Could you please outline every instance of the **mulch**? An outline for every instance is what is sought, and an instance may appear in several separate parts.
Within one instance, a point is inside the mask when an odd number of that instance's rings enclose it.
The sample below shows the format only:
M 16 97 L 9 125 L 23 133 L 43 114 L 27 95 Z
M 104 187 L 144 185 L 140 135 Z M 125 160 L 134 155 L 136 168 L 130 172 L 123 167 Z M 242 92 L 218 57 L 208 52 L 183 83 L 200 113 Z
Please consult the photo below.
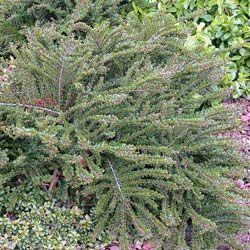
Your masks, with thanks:
M 250 98 L 240 98 L 236 100 L 231 100 L 225 101 L 226 104 L 234 106 L 235 105 L 239 107 L 241 111 L 240 117 L 239 117 L 241 120 L 241 126 L 240 130 L 237 130 L 235 129 L 230 132 L 230 135 L 237 140 L 239 140 L 243 143 L 244 147 L 242 150 L 245 154 L 246 155 L 250 156 Z

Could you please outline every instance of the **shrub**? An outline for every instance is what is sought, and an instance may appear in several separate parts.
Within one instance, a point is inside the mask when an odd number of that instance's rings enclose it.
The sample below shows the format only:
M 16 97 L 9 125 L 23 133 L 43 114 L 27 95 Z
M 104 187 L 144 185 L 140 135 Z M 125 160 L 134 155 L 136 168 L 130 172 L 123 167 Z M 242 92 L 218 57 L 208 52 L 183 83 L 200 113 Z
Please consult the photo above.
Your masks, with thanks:
M 8 58 L 11 53 L 10 44 L 12 43 L 19 47 L 26 42 L 26 32 L 33 28 L 34 25 L 44 26 L 47 23 L 54 23 L 63 32 L 68 23 L 76 20 L 85 22 L 88 24 L 92 24 L 101 22 L 107 19 L 116 24 L 121 18 L 120 13 L 121 11 L 125 12 L 125 8 L 127 5 L 126 1 L 117 0 L 103 1 L 83 0 L 79 1 L 67 0 L 40 0 L 36 1 L 32 0 L 15 0 L 11 1 L 5 0 L 0 1 L 1 6 L 0 13 L 0 57 Z
M 249 83 L 250 55 L 250 40 L 249 17 L 250 2 L 245 0 L 235 1 L 228 0 L 222 1 L 217 1 L 211 0 L 207 1 L 191 0 L 187 0 L 169 1 L 161 0 L 139 1 L 133 1 L 134 10 L 139 16 L 149 12 L 154 12 L 158 9 L 164 9 L 166 13 L 170 13 L 179 18 L 186 16 L 196 16 L 189 21 L 189 25 L 193 27 L 194 29 L 193 35 L 187 38 L 186 47 L 194 47 L 202 43 L 206 47 L 226 48 L 228 50 L 224 56 L 229 56 L 230 61 L 227 65 L 227 69 L 228 73 L 225 77 L 224 81 L 224 85 L 229 86 L 233 86 L 235 90 L 234 97 L 236 98 L 244 94 L 250 95 Z M 199 11 L 195 14 L 192 14 L 196 11 Z
M 5 249 L 68 249 L 66 250 L 75 249 L 86 249 L 90 250 L 95 249 L 99 249 L 101 243 L 105 243 L 97 239 L 94 242 L 90 240 L 91 225 L 92 223 L 91 219 L 88 215 L 84 215 L 82 210 L 77 207 L 70 208 L 56 206 L 54 203 L 47 202 L 40 206 L 38 206 L 34 202 L 26 204 L 26 210 L 19 214 L 17 219 L 11 219 L 6 216 L 0 218 L 0 245 Z
M 10 53 L 9 43 L 13 43 L 20 46 L 24 43 L 26 39 L 25 34 L 26 29 L 33 26 L 36 22 L 43 26 L 44 23 L 53 21 L 61 23 L 64 18 L 69 15 L 74 7 L 74 1 L 63 1 L 53 0 L 39 1 L 27 0 L 29 1 L 17 0 L 11 1 L 1 0 L 0 31 L 1 40 L 0 55 L 7 58 Z
M 195 247 L 199 249 L 213 249 L 222 239 L 234 245 L 234 250 L 241 247 L 229 239 L 241 223 L 239 208 L 244 208 L 245 215 L 249 217 L 249 204 L 241 191 L 234 188 L 232 180 L 241 176 L 241 170 L 249 163 L 240 158 L 235 145 L 229 137 L 217 135 L 237 126 L 236 112 L 228 107 L 221 105 L 212 108 L 210 104 L 213 99 L 227 95 L 223 90 L 215 88 L 222 79 L 224 62 L 211 52 L 204 53 L 199 47 L 194 51 L 187 50 L 184 45 L 187 35 L 187 29 L 175 22 L 174 16 L 157 13 L 157 15 L 143 16 L 140 21 L 131 15 L 128 20 L 115 27 L 106 22 L 91 27 L 82 22 L 75 23 L 62 35 L 55 27 L 45 28 L 36 27 L 27 37 L 29 43 L 18 51 L 14 51 L 16 58 L 14 62 L 17 68 L 12 74 L 10 83 L 3 91 L 1 107 L 1 168 L 0 173 L 3 186 L 14 186 L 13 181 L 20 176 L 27 182 L 31 182 L 40 191 L 42 186 L 47 186 L 47 190 L 64 203 L 68 200 L 74 205 L 86 206 L 94 203 L 94 212 L 97 219 L 94 236 L 105 229 L 119 236 L 122 249 L 128 249 L 128 239 L 135 236 L 137 232 L 141 238 L 157 239 L 158 244 L 168 249 Z

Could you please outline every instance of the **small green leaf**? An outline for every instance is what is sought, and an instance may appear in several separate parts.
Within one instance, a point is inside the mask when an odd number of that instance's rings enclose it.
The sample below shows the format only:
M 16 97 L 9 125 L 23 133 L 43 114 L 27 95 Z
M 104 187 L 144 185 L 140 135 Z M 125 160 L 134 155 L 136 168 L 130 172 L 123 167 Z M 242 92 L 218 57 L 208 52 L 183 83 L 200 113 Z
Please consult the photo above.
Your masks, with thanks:
M 246 44 L 245 42 L 243 47 L 250 48 L 250 42 L 246 42 Z
M 246 64 L 250 69 L 250 60 L 248 60 L 247 59 Z
M 247 51 L 243 48 L 242 47 L 239 51 L 239 52 L 241 56 L 245 56 Z
M 233 98 L 237 99 L 238 98 L 245 92 L 241 89 L 238 89 L 238 91 L 237 89 L 233 95 Z
M 170 12 L 176 12 L 178 10 L 174 7 L 170 7 L 170 9 L 169 7 L 167 11 Z
M 195 93 L 195 95 L 194 93 L 192 97 L 197 100 L 202 98 L 202 95 L 198 94 L 200 93 Z
M 183 7 L 186 9 L 188 9 L 190 2 L 190 0 L 185 0 L 183 4 Z
M 211 45 L 212 43 L 210 38 L 209 35 L 203 32 L 201 34 L 200 32 L 197 36 L 201 41 L 205 43 L 205 46 Z
M 231 35 L 231 33 L 227 32 L 229 33 L 225 33 L 221 38 L 222 41 L 228 40 Z
M 213 17 L 209 14 L 207 14 L 203 16 L 203 19 L 207 22 L 211 22 L 213 19 Z
M 218 38 L 219 38 L 225 33 L 221 30 L 220 30 L 216 33 L 215 37 Z
M 184 42 L 184 47 L 186 47 L 188 49 L 192 49 L 196 47 L 198 43 L 196 36 L 189 36 L 186 40 L 185 44 Z
M 197 32 L 203 31 L 201 30 L 205 27 L 205 23 L 203 22 L 199 23 L 197 26 L 196 24 L 197 28 Z
M 234 46 L 238 46 L 245 43 L 244 39 L 241 37 L 235 37 L 232 42 L 231 45 Z
M 218 10 L 220 15 L 222 15 L 223 11 L 223 5 L 224 1 L 222 0 L 217 0 Z
M 132 1 L 132 6 L 134 10 L 135 13 L 138 13 L 138 9 L 135 3 L 133 2 Z
M 241 58 L 241 56 L 239 55 L 235 55 L 237 56 L 234 56 L 230 59 L 234 61 L 242 59 Z

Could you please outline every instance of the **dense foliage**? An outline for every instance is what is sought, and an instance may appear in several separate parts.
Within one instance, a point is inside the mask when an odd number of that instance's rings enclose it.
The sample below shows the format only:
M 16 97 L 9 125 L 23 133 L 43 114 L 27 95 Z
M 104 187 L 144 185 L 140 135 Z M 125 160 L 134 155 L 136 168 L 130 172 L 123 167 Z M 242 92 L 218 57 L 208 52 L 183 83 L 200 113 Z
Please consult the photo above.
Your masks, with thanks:
M 194 47 L 202 43 L 206 47 L 227 48 L 228 50 L 223 56 L 229 55 L 230 60 L 227 65 L 227 69 L 228 73 L 224 80 L 224 84 L 228 86 L 234 86 L 235 90 L 234 95 L 235 99 L 243 94 L 250 95 L 249 79 L 250 73 L 250 2 L 247 0 L 210 0 L 206 1 L 196 0 L 176 0 L 172 1 L 164 0 L 149 0 L 145 1 L 135 0 L 133 2 L 134 10 L 139 16 L 145 13 L 154 13 L 158 8 L 172 14 L 176 17 L 180 18 L 184 16 L 194 16 L 188 23 L 194 30 L 193 35 L 187 38 L 186 47 Z
M 27 42 L 26 33 L 35 25 L 43 26 L 47 23 L 52 23 L 60 28 L 61 32 L 63 32 L 68 23 L 73 21 L 83 21 L 88 24 L 99 23 L 106 19 L 110 20 L 113 23 L 117 23 L 121 18 L 119 14 L 128 12 L 131 8 L 129 8 L 128 1 L 114 0 L 107 1 L 79 0 L 76 1 L 70 0 L 15 0 L 11 1 L 7 0 L 0 0 L 0 57 L 8 58 L 11 53 L 10 45 L 13 44 L 19 46 Z
M 223 85 L 230 86 L 235 89 L 233 96 L 236 98 L 244 94 L 249 95 L 250 92 L 249 83 L 250 53 L 249 48 L 250 44 L 249 15 L 249 1 L 243 0 L 211 0 L 207 1 L 193 0 L 176 0 L 172 1 L 164 0 L 138 0 L 130 1 L 126 0 L 98 1 L 82 0 L 74 1 L 68 0 L 62 1 L 54 0 L 40 1 L 28 0 L 30 1 L 17 0 L 13 1 L 1 0 L 0 15 L 0 57 L 8 58 L 11 53 L 10 46 L 11 42 L 19 46 L 27 41 L 26 32 L 35 25 L 42 26 L 50 21 L 58 25 L 63 33 L 68 23 L 74 21 L 82 21 L 88 24 L 99 23 L 107 18 L 113 24 L 118 24 L 122 13 L 123 17 L 133 10 L 139 18 L 146 13 L 154 13 L 160 9 L 172 14 L 178 18 L 189 17 L 188 25 L 194 29 L 193 35 L 188 37 L 185 45 L 188 47 L 194 47 L 202 44 L 209 49 L 214 48 L 224 48 L 228 49 L 226 53 L 222 54 L 223 57 L 229 57 L 229 61 L 227 64 L 227 73 L 224 78 Z
M 179 17 L 204 6 L 203 2 L 196 6 L 196 1 L 184 1 L 184 8 L 174 2 L 169 3 L 162 1 L 158 3 L 159 12 L 154 7 L 155 1 L 95 1 L 87 0 L 71 1 L 67 0 L 29 1 L 18 0 L 12 1 L 0 0 L 1 5 L 0 20 L 1 47 L 0 56 L 7 59 L 12 54 L 11 60 L 3 63 L 4 70 L 0 79 L 0 245 L 11 249 L 44 248 L 67 248 L 97 249 L 100 244 L 108 242 L 108 237 L 119 237 L 122 249 L 127 249 L 129 239 L 151 239 L 156 248 L 161 246 L 165 249 L 212 249 L 224 241 L 235 249 L 242 249 L 232 235 L 243 227 L 249 215 L 249 210 L 244 192 L 234 186 L 233 181 L 243 176 L 244 167 L 248 167 L 250 162 L 237 152 L 240 145 L 221 134 L 238 126 L 237 111 L 222 104 L 213 105 L 214 101 L 227 97 L 231 91 L 217 88 L 225 79 L 224 73 L 229 68 L 218 52 L 210 49 L 204 50 L 199 41 L 227 48 L 232 37 L 224 40 L 212 38 L 212 21 L 207 20 L 222 12 L 221 16 L 230 16 L 226 6 L 211 1 L 206 13 L 194 19 L 198 30 L 191 36 L 190 22 Z M 241 79 L 245 84 L 247 55 L 244 61 L 240 61 L 231 79 Z M 230 50 L 229 57 L 247 48 L 248 42 L 239 50 Z M 248 40 L 246 28 L 243 39 Z M 106 236 L 102 239 L 103 230 Z
M 241 248 L 232 237 L 242 223 L 242 215 L 249 216 L 249 204 L 243 192 L 234 187 L 233 180 L 239 178 L 243 169 L 249 163 L 237 153 L 236 145 L 227 136 L 217 136 L 237 125 L 237 112 L 224 105 L 211 106 L 212 100 L 229 94 L 216 86 L 223 80 L 223 62 L 214 52 L 205 52 L 200 48 L 191 51 L 185 47 L 188 30 L 171 15 L 159 12 L 155 15 L 143 15 L 140 20 L 132 15 L 120 22 L 104 22 L 89 26 L 79 18 L 65 25 L 63 32 L 58 25 L 36 26 L 26 34 L 27 44 L 20 48 L 14 47 L 12 52 L 15 58 L 12 62 L 16 67 L 1 84 L 0 149 L 0 173 L 2 189 L 1 198 L 1 215 L 10 215 L 0 233 L 16 239 L 17 249 L 27 249 L 27 242 L 16 236 L 26 217 L 32 226 L 38 220 L 32 215 L 50 212 L 59 214 L 58 218 L 65 219 L 73 235 L 69 237 L 69 244 L 78 244 L 79 231 L 70 220 L 73 209 L 69 210 L 64 207 L 77 207 L 88 213 L 93 210 L 95 219 L 93 239 L 104 230 L 119 236 L 122 249 L 127 249 L 129 238 L 139 237 L 155 240 L 166 249 L 191 249 L 213 249 L 222 241 L 232 244 L 236 250 Z M 14 209 L 27 192 L 25 188 L 29 185 L 33 186 L 32 198 L 41 208 L 34 207 L 26 211 Z M 54 235 L 44 235 L 44 241 L 51 237 L 51 244 L 65 244 L 55 241 L 56 231 Z M 33 244 L 44 244 L 34 234 Z M 57 201 L 49 209 L 47 201 L 52 202 L 52 198 Z M 21 224 L 16 227 L 17 219 Z
M 56 206 L 52 203 L 47 202 L 38 207 L 36 203 L 30 203 L 25 206 L 26 210 L 19 214 L 17 219 L 11 219 L 6 216 L 0 218 L 0 233 L 1 231 L 0 239 L 1 249 L 69 249 L 86 249 L 90 250 L 95 249 L 99 249 L 100 245 L 99 241 L 92 242 L 89 237 L 89 233 L 92 223 L 89 217 L 84 215 L 82 210 L 76 207 L 69 209 L 65 207 L 60 207 Z
M 8 57 L 10 50 L 9 46 L 11 42 L 17 45 L 20 45 L 25 42 L 26 38 L 25 35 L 25 31 L 36 23 L 41 25 L 47 22 L 55 21 L 62 24 L 62 20 L 69 14 L 74 7 L 74 1 L 60 1 L 56 0 L 38 1 L 29 0 L 27 1 L 19 0 L 9 1 L 1 0 L 0 3 L 0 31 L 1 38 L 0 39 L 1 44 L 0 51 L 0 56 Z

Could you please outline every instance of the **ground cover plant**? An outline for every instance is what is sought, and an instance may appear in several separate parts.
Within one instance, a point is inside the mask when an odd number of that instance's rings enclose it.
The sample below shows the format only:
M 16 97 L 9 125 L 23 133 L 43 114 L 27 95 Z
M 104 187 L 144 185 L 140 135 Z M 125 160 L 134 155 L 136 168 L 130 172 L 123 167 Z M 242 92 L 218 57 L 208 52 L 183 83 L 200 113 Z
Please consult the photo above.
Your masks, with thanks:
M 225 48 L 229 50 L 222 57 L 229 56 L 229 61 L 227 64 L 227 74 L 224 76 L 223 85 L 229 86 L 235 89 L 233 96 L 237 98 L 245 94 L 249 96 L 249 64 L 250 66 L 249 51 L 250 34 L 249 27 L 249 2 L 244 0 L 236 1 L 228 0 L 208 1 L 186 0 L 164 1 L 166 0 L 102 1 L 91 1 L 87 0 L 75 1 L 59 1 L 55 0 L 43 1 L 35 1 L 31 0 L 27 1 L 19 0 L 11 1 L 1 0 L 0 19 L 0 30 L 1 38 L 0 57 L 8 58 L 11 53 L 10 47 L 10 43 L 20 45 L 26 42 L 26 33 L 27 29 L 32 28 L 35 24 L 42 26 L 46 23 L 52 22 L 60 26 L 62 32 L 72 18 L 72 14 L 88 24 L 99 23 L 108 18 L 113 23 L 118 23 L 121 16 L 126 16 L 129 12 L 134 11 L 140 19 L 144 13 L 154 13 L 159 9 L 172 14 L 178 18 L 189 17 L 188 25 L 193 28 L 193 34 L 189 36 L 186 42 L 186 46 L 193 47 L 202 44 L 207 48 Z
M 227 86 L 232 86 L 235 90 L 233 96 L 237 98 L 244 94 L 249 95 L 250 93 L 249 83 L 250 61 L 250 31 L 249 24 L 250 2 L 245 0 L 210 0 L 206 1 L 194 0 L 176 0 L 172 1 L 164 0 L 150 0 L 144 1 L 136 0 L 132 2 L 134 9 L 138 16 L 148 13 L 155 12 L 158 8 L 172 14 L 178 18 L 182 18 L 184 16 L 194 16 L 187 22 L 194 30 L 192 36 L 189 37 L 185 46 L 192 47 L 202 44 L 207 48 L 228 48 L 227 52 L 223 56 L 229 55 L 230 60 L 227 64 L 227 73 L 224 79 L 223 84 Z
M 79 1 L 67 0 L 15 0 L 11 1 L 5 0 L 0 0 L 0 57 L 8 58 L 11 54 L 11 43 L 20 46 L 27 42 L 26 33 L 30 29 L 37 25 L 42 26 L 48 23 L 52 23 L 58 26 L 62 33 L 72 18 L 76 18 L 89 24 L 99 23 L 108 18 L 113 23 L 117 23 L 121 17 L 120 13 L 123 12 L 125 14 L 131 10 L 129 7 L 129 1 L 113 0 L 107 1 L 77 0 Z
M 11 245 L 17 249 L 27 249 L 30 235 L 23 239 L 16 237 L 16 221 L 25 218 L 33 225 L 32 215 L 56 211 L 61 215 L 57 217 L 68 224 L 73 235 L 65 249 L 72 249 L 78 244 L 83 249 L 85 243 L 80 241 L 91 236 L 94 240 L 103 232 L 119 237 L 121 249 L 128 249 L 128 242 L 138 237 L 154 241 L 156 246 L 166 249 L 213 249 L 223 241 L 236 249 L 243 249 L 234 239 L 233 235 L 249 216 L 249 202 L 244 191 L 235 188 L 233 181 L 238 179 L 249 162 L 237 152 L 237 146 L 229 136 L 217 136 L 237 126 L 237 110 L 221 104 L 211 107 L 212 100 L 228 95 L 227 91 L 217 88 L 224 75 L 224 62 L 215 52 L 205 52 L 199 47 L 194 50 L 186 49 L 185 44 L 189 30 L 170 15 L 160 12 L 154 15 L 145 15 L 139 20 L 136 16 L 130 15 L 118 24 L 106 22 L 90 25 L 77 18 L 66 26 L 63 33 L 56 25 L 36 26 L 26 34 L 27 44 L 11 50 L 15 58 L 11 63 L 17 67 L 10 72 L 8 80 L 1 84 L 0 143 L 0 172 L 2 189 L 0 213 L 6 224 L 1 233 L 2 244 Z M 88 229 L 81 214 L 74 214 L 80 210 L 87 214 L 93 214 L 93 228 Z M 74 225 L 76 216 L 81 216 L 84 225 L 82 235 Z M 44 237 L 52 237 L 51 243 L 59 249 L 62 242 L 57 242 L 56 236 L 44 233 Z M 27 200 L 30 195 L 35 207 L 19 204 L 20 200 Z M 38 249 L 43 244 L 42 237 L 32 241 Z M 32 191 L 26 189 L 31 185 Z

